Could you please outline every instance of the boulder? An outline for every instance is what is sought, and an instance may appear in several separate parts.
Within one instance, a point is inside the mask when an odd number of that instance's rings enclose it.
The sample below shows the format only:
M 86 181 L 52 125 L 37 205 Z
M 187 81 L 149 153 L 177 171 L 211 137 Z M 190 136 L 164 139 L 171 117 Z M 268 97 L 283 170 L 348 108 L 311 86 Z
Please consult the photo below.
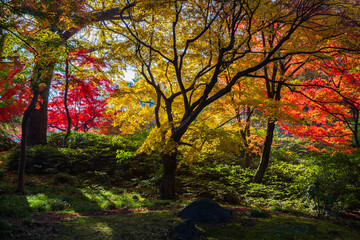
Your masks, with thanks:
M 200 199 L 193 202 L 178 212 L 178 216 L 183 219 L 187 220 L 191 220 L 194 224 L 209 224 L 214 225 L 227 222 L 230 218 L 232 214 L 232 211 L 224 208 L 215 202 L 211 200 L 203 198 L 205 199 Z

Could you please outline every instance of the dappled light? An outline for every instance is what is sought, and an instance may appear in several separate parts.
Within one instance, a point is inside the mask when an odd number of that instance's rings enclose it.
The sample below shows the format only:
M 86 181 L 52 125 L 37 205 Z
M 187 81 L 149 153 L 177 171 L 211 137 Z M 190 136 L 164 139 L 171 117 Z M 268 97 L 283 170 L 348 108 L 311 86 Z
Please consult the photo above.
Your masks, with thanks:
M 0 0 L 0 239 L 186 239 L 350 239 L 360 239 L 360 34 L 360 2 L 353 0 L 275 0 L 271 1 L 229 0 L 129 0 L 125 1 L 33 0 Z

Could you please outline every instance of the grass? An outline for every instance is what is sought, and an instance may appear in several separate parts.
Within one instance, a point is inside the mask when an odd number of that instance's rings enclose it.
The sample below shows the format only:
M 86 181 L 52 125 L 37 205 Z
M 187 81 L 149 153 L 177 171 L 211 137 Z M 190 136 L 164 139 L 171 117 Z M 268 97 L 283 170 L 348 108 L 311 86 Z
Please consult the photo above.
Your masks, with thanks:
M 66 239 L 142 239 L 155 240 L 167 239 L 170 228 L 181 221 L 176 218 L 175 212 L 169 211 L 155 211 L 153 212 L 146 212 L 134 213 L 126 215 L 110 216 L 92 216 L 82 217 L 63 223 L 62 223 L 65 228 L 61 236 L 65 236 Z
M 125 208 L 133 208 L 135 209 L 156 206 L 169 205 L 169 202 L 152 199 L 146 199 L 139 194 L 135 192 L 128 191 L 127 189 L 107 188 L 95 185 L 95 186 L 80 187 L 64 186 L 34 187 L 27 187 L 25 195 L 10 193 L 16 187 L 12 185 L 2 186 L 2 188 L 5 194 L 0 195 L 0 217 L 25 217 L 35 212 L 46 212 L 67 213 L 78 212 L 99 211 Z
M 26 194 L 22 195 L 11 193 L 15 188 L 13 176 L 8 171 L 3 171 L 3 176 L 0 175 L 0 239 L 105 239 L 137 240 L 144 239 L 151 240 L 174 239 L 168 235 L 171 227 L 183 220 L 176 217 L 177 209 L 170 207 L 176 205 L 185 205 L 186 202 L 157 201 L 152 195 L 139 194 L 136 188 L 124 188 L 86 184 L 79 184 L 76 180 L 63 175 L 49 177 L 45 176 L 27 176 Z M 282 204 L 269 210 L 257 208 L 244 210 L 236 213 L 230 222 L 219 226 L 212 226 L 202 225 L 197 227 L 206 233 L 204 239 L 213 240 L 252 239 L 311 239 L 342 239 L 347 240 L 360 239 L 360 221 L 339 221 L 313 218 L 305 212 L 298 210 L 292 202 L 287 203 L 282 200 Z M 171 210 L 154 211 L 146 210 L 146 208 L 167 206 Z M 262 203 L 256 205 L 260 207 L 266 203 L 271 203 L 270 199 L 253 198 Z M 48 221 L 48 216 L 73 216 L 70 218 L 56 218 Z M 131 209 L 136 211 L 111 212 L 113 209 Z M 113 215 L 95 215 L 100 211 Z
M 161 211 L 136 212 L 134 213 L 106 216 L 80 216 L 56 223 L 51 224 L 52 231 L 40 224 L 30 220 L 24 221 L 20 227 L 27 233 L 31 232 L 33 234 L 23 235 L 27 239 L 87 239 L 91 240 L 104 239 L 137 240 L 144 239 L 148 240 L 175 239 L 169 235 L 171 227 L 177 224 L 182 220 L 176 217 L 176 210 L 165 210 Z M 223 240 L 240 239 L 249 240 L 258 239 L 271 240 L 322 239 L 332 240 L 333 239 L 349 240 L 360 239 L 360 232 L 338 222 L 307 217 L 303 217 L 274 213 L 270 217 L 264 218 L 252 218 L 250 214 L 240 215 L 235 215 L 231 221 L 225 224 L 218 226 L 201 225 L 197 227 L 204 232 L 205 239 L 212 240 Z

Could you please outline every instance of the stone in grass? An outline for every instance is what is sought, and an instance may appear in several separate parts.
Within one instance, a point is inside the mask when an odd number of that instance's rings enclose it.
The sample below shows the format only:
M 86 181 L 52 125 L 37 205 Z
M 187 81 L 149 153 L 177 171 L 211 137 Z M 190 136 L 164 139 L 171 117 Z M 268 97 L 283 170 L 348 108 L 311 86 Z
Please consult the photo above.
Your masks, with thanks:
M 178 216 L 183 219 L 190 220 L 196 224 L 209 224 L 214 225 L 227 222 L 230 218 L 233 212 L 220 206 L 220 205 L 213 201 L 208 199 L 200 199 L 193 202 L 178 212 Z
M 184 240 L 195 240 L 200 239 L 202 232 L 203 231 L 201 231 L 195 227 L 194 223 L 190 220 L 187 220 L 173 227 L 172 228 L 171 235 L 176 237 L 177 239 Z

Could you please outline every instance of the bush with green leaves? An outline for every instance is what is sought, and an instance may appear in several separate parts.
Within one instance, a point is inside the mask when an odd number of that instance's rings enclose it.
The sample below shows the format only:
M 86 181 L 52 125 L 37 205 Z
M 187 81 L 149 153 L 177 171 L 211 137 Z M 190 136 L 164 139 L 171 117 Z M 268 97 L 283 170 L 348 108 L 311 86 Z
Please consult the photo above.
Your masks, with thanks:
M 53 132 L 48 135 L 48 146 L 58 147 L 62 148 L 63 147 L 75 149 L 92 147 L 99 148 L 108 148 L 111 150 L 115 150 L 122 149 L 128 151 L 136 151 L 142 144 L 145 140 L 149 132 L 148 130 L 144 130 L 130 135 L 126 135 L 118 136 L 120 135 L 112 136 L 97 133 L 77 132 L 72 132 L 64 147 L 63 144 L 63 140 L 66 133 L 60 132 L 57 133 Z
M 240 203 L 246 191 L 246 186 L 250 183 L 254 170 L 249 169 L 245 169 L 239 164 L 231 164 L 234 160 L 224 158 L 222 159 L 213 154 L 204 154 L 194 158 L 191 162 L 184 160 L 182 161 L 178 169 L 181 194 L 189 195 L 195 197 L 207 197 L 219 201 L 235 203 Z
M 338 152 L 332 155 L 328 154 L 315 154 L 312 160 L 312 164 L 316 169 L 316 173 L 313 177 L 312 180 L 307 189 L 308 197 L 315 203 L 313 208 L 317 211 L 319 215 L 333 215 L 342 210 L 360 209 L 360 151 L 355 151 L 351 153 L 342 153 Z
M 5 231 L 11 228 L 11 224 L 6 221 L 5 219 L 1 218 L 0 219 L 0 234 L 4 231 Z
M 49 135 L 49 146 L 39 145 L 27 148 L 26 156 L 27 160 L 26 169 L 27 173 L 42 174 L 53 174 L 66 173 L 74 176 L 81 175 L 86 175 L 86 179 L 91 179 L 95 181 L 109 184 L 123 182 L 121 181 L 135 179 L 142 180 L 152 178 L 162 168 L 157 154 L 148 155 L 144 154 L 135 156 L 134 154 L 138 147 L 140 147 L 145 138 L 147 133 L 138 133 L 133 135 L 121 136 L 109 136 L 101 134 L 89 133 L 83 133 L 73 132 L 70 137 L 66 148 L 62 146 L 63 133 L 53 133 Z M 7 163 L 9 170 L 17 171 L 20 153 L 20 148 L 15 148 L 7 156 Z
M 250 215 L 251 217 L 260 218 L 266 218 L 270 216 L 270 213 L 267 211 L 263 209 L 257 208 L 255 208 L 250 211 Z
M 234 159 L 225 159 L 217 158 L 216 154 L 210 154 L 204 154 L 190 161 L 183 160 L 178 169 L 181 194 L 191 197 L 205 197 L 224 202 L 253 205 L 268 206 L 285 202 L 289 205 L 299 205 L 306 197 L 306 188 L 310 182 L 310 177 L 312 173 L 312 169 L 307 168 L 304 164 L 299 163 L 299 161 L 294 161 L 293 156 L 283 155 L 281 159 L 273 158 L 266 173 L 263 183 L 252 183 L 252 178 L 256 170 L 250 168 L 245 169 L 239 164 L 234 164 Z
M 54 147 L 50 146 L 37 145 L 27 149 L 26 156 L 26 169 L 27 173 L 42 174 L 52 174 L 59 171 L 60 166 L 62 162 L 63 156 L 60 150 Z M 15 171 L 18 169 L 18 165 L 20 156 L 20 146 L 11 150 L 7 157 L 7 165 L 9 169 Z
M 0 132 L 0 152 L 4 151 L 8 151 L 17 145 L 15 141 L 14 141 L 10 138 L 4 134 L 3 135 L 1 131 Z
M 55 185 L 62 184 L 71 184 L 75 183 L 75 179 L 74 177 L 67 173 L 62 172 L 54 175 L 51 180 L 51 183 Z
M 314 169 L 304 164 L 298 163 L 294 164 L 287 161 L 279 160 L 273 158 L 268 169 L 262 183 L 269 187 L 273 186 L 276 190 L 277 198 L 279 199 L 290 198 L 292 199 L 305 197 L 307 187 L 311 181 L 311 176 L 313 175 Z

